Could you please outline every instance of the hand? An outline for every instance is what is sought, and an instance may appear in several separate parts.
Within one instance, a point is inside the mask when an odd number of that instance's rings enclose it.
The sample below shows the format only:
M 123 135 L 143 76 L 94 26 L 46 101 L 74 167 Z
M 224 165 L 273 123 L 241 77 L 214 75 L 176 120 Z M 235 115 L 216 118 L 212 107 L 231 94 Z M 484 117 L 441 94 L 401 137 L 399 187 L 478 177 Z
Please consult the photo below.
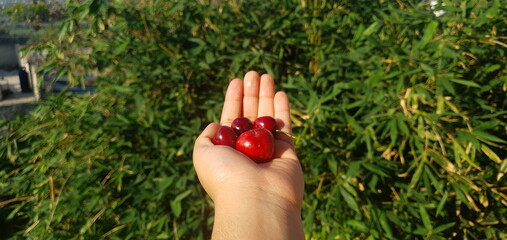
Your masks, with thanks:
M 222 237 L 227 236 L 244 238 L 250 236 L 262 239 L 274 239 L 274 228 L 279 230 L 281 239 L 303 239 L 303 234 L 300 215 L 304 189 L 303 173 L 293 145 L 292 139 L 280 133 L 275 134 L 275 150 L 274 159 L 266 163 L 258 164 L 254 162 L 245 155 L 234 149 L 227 146 L 216 146 L 210 141 L 220 126 L 212 122 L 202 133 L 195 142 L 193 161 L 199 179 L 204 188 L 215 203 L 215 224 L 212 237 Z M 271 76 L 265 74 L 260 77 L 255 71 L 246 73 L 244 81 L 240 79 L 235 79 L 230 82 L 225 98 L 220 124 L 229 126 L 235 118 L 243 116 L 253 121 L 258 117 L 265 116 L 273 116 L 277 121 L 277 127 L 284 132 L 291 134 L 291 127 L 289 101 L 287 95 L 282 92 L 274 93 L 274 81 Z M 266 229 L 267 238 L 262 238 L 262 228 Z M 235 229 L 227 229 L 227 224 L 233 224 Z M 243 220 L 247 220 L 244 226 L 237 226 Z M 257 219 L 261 226 L 254 226 Z

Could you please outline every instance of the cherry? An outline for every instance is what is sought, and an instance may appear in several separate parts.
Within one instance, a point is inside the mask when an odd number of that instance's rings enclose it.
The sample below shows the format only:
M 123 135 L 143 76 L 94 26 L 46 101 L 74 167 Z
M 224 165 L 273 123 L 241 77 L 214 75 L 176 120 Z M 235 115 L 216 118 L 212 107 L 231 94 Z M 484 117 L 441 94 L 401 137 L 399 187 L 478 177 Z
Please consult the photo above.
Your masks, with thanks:
M 272 133 L 275 131 L 276 127 L 276 120 L 272 117 L 268 116 L 264 116 L 256 119 L 253 124 L 253 128 L 256 129 L 263 128 L 268 130 L 272 132 Z
M 236 149 L 246 155 L 254 161 L 258 163 L 268 162 L 268 161 L 272 160 L 275 149 L 275 142 L 273 134 L 268 130 L 264 128 L 259 128 L 243 132 L 238 138 L 236 142 Z
M 236 133 L 231 127 L 225 126 L 221 126 L 216 133 L 213 139 L 212 140 L 213 144 L 218 145 L 224 145 L 229 146 L 235 149 L 237 137 Z
M 253 129 L 253 125 L 251 121 L 247 118 L 241 117 L 240 118 L 236 118 L 231 124 L 231 126 L 236 132 L 238 136 L 244 132 Z
M 237 118 L 231 123 L 231 127 L 225 126 L 220 127 L 212 140 L 215 145 L 225 145 L 236 149 L 246 155 L 254 161 L 258 163 L 263 163 L 272 160 L 275 149 L 274 133 L 276 129 L 276 121 L 273 117 L 265 116 L 256 119 L 253 124 L 249 119 L 243 117 Z

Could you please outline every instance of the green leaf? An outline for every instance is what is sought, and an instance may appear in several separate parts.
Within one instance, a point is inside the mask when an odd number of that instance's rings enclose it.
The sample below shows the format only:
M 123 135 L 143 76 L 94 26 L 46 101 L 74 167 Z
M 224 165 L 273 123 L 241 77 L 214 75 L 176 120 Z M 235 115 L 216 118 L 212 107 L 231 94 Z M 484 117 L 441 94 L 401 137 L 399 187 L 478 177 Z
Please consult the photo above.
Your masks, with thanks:
M 177 11 L 178 11 L 184 7 L 186 2 L 185 1 L 182 1 L 178 2 L 172 6 L 170 10 L 165 14 L 170 15 L 171 15 Z
M 397 119 L 397 123 L 399 123 L 397 125 L 399 129 L 400 129 L 403 134 L 408 135 L 410 134 L 409 129 L 404 120 L 400 117 L 397 117 L 399 118 L 395 118 Z
M 163 232 L 159 234 L 156 236 L 156 239 L 169 239 L 170 235 L 170 234 L 166 232 Z
M 503 139 L 499 138 L 496 136 L 495 136 L 483 131 L 475 131 L 475 129 L 473 133 L 477 136 L 477 137 L 494 142 L 503 143 L 503 144 L 507 144 L 507 141 Z
M 129 45 L 129 41 L 125 40 L 123 40 L 114 48 L 113 53 L 114 55 L 118 55 L 124 52 Z
M 357 161 L 351 162 L 347 170 L 346 175 L 347 177 L 354 178 L 360 175 L 361 171 L 361 162 Z
M 352 195 L 344 188 L 340 187 L 340 193 L 349 207 L 354 210 L 354 211 L 359 212 L 359 208 L 356 201 Z
M 186 197 L 193 191 L 191 190 L 187 190 L 177 195 L 174 199 L 170 201 L 171 210 L 173 214 L 177 217 L 180 217 L 182 210 L 181 201 Z
M 177 195 L 173 200 L 174 201 L 180 201 L 187 197 L 187 196 L 191 194 L 192 190 L 190 189 L 188 190 L 187 190 Z
M 433 67 L 430 66 L 424 63 L 421 63 L 419 64 L 422 70 L 426 73 L 428 77 L 431 77 L 435 75 L 435 71 L 434 71 Z M 438 80 L 437 81 L 438 83 Z
M 337 175 L 338 174 L 338 170 L 337 163 L 336 159 L 332 158 L 328 158 L 328 162 L 329 168 L 334 175 Z
M 484 144 L 482 144 L 481 147 L 481 149 L 483 152 L 485 154 L 492 160 L 499 165 L 502 161 L 498 155 L 492 150 L 487 146 Z
M 396 141 L 398 137 L 398 129 L 397 120 L 394 118 L 389 121 L 389 127 L 390 137 L 392 142 L 396 142 Z
M 450 80 L 446 78 L 437 78 L 437 86 L 442 87 L 446 90 L 453 95 L 457 94 L 455 92 L 455 91 L 454 87 Z
M 158 185 L 157 187 L 159 191 L 163 191 L 165 190 L 174 182 L 175 178 L 176 177 L 172 176 L 170 177 L 166 177 L 159 179 L 157 179 L 158 183 Z
M 427 151 L 429 152 L 428 153 L 433 159 L 437 163 L 444 169 L 448 172 L 450 173 L 454 173 L 458 170 L 457 169 L 453 163 L 439 152 L 436 151 L 432 149 L 431 149 Z
M 492 18 L 496 17 L 499 11 L 499 4 L 500 6 L 499 0 L 494 0 L 494 2 L 493 6 L 486 11 L 485 16 L 488 18 Z
M 439 24 L 437 21 L 431 21 L 426 28 L 425 28 L 423 37 L 422 38 L 417 45 L 419 49 L 420 49 L 424 48 L 427 44 L 433 37 L 436 30 Z
M 448 193 L 450 192 L 446 191 L 445 191 L 437 207 L 436 212 L 436 216 L 438 215 L 442 216 L 445 214 L 442 211 L 442 210 L 444 207 L 447 201 Z
M 432 232 L 436 234 L 437 234 L 446 230 L 452 227 L 457 224 L 454 222 L 449 222 L 451 223 L 447 223 L 434 228 Z
M 431 222 L 428 214 L 426 210 L 423 206 L 420 206 L 419 209 L 419 213 L 424 226 L 427 230 L 431 230 L 432 228 Z
M 450 81 L 463 85 L 467 86 L 472 87 L 480 88 L 480 85 L 474 82 L 466 80 L 456 79 L 450 79 Z
M 411 189 L 415 188 L 415 187 L 418 183 L 424 169 L 425 165 L 424 163 L 420 163 L 417 167 L 416 171 L 415 172 L 412 176 L 412 178 L 410 182 L 410 187 Z
M 367 28 L 365 30 L 363 33 L 364 36 L 368 36 L 372 34 L 377 31 L 377 29 L 381 27 L 379 23 L 379 22 L 376 21 L 374 22 Z
M 418 226 L 418 228 L 414 231 L 413 232 L 414 234 L 426 236 L 428 235 L 429 230 L 428 230 L 425 228 Z
M 359 221 L 350 219 L 352 220 L 346 220 L 346 224 L 362 232 L 368 232 L 369 229 L 363 222 Z
M 390 224 L 384 213 L 380 213 L 380 217 L 379 220 L 382 228 L 386 234 L 388 238 L 392 239 L 393 237 L 392 228 L 391 230 Z
M 372 172 L 378 175 L 386 178 L 390 178 L 391 176 L 384 172 L 382 168 L 376 165 L 369 163 L 364 162 L 363 164 L 362 162 L 362 166 Z
M 507 158 L 505 158 L 502 162 L 499 169 L 497 176 L 497 181 L 501 181 L 500 180 L 505 174 L 507 174 Z

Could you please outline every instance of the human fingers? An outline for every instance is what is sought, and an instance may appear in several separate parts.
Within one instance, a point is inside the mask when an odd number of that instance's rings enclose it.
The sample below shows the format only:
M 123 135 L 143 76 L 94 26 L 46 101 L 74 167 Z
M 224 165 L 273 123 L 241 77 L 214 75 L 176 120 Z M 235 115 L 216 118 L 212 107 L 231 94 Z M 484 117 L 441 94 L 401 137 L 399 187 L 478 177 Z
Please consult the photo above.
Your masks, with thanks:
M 258 117 L 267 116 L 273 116 L 274 114 L 274 95 L 275 97 L 274 81 L 272 77 L 268 74 L 263 74 L 260 79 L 259 99 L 258 108 Z
M 283 92 L 279 92 L 275 94 L 274 102 L 275 120 L 276 120 L 278 129 L 288 134 L 292 134 L 291 122 L 290 113 L 290 106 L 288 96 Z M 284 141 L 288 143 L 293 147 L 293 139 L 285 134 L 281 133 L 276 133 L 275 136 L 278 139 Z
M 274 114 L 275 118 L 277 121 L 277 125 L 280 130 L 290 134 L 292 133 L 290 114 L 290 106 L 288 96 L 283 92 L 279 92 L 275 94 L 274 101 Z
M 259 89 L 260 81 L 258 73 L 254 71 L 251 71 L 246 74 L 244 78 L 243 89 L 243 116 L 253 121 L 257 118 L 259 101 Z
M 249 163 L 251 166 L 252 161 L 248 160 L 247 156 L 232 148 L 228 146 L 218 145 L 213 144 L 212 139 L 215 135 L 218 130 L 221 126 L 216 123 L 210 123 L 203 131 L 195 141 L 194 149 L 193 154 L 194 164 L 198 169 L 197 165 L 202 166 L 213 164 L 218 164 L 225 163 L 230 165 L 231 162 L 235 162 L 235 165 L 244 165 L 244 162 Z M 231 165 L 232 169 L 235 167 Z M 209 168 L 207 171 L 211 171 Z M 215 167 L 219 168 L 218 166 Z
M 244 178 L 250 174 L 251 177 L 258 165 L 242 153 L 228 146 L 218 145 L 214 145 L 211 140 L 221 126 L 216 123 L 212 123 L 207 126 L 196 140 L 193 153 L 193 164 L 199 180 L 206 191 L 212 199 L 216 199 L 216 197 L 220 192 L 229 191 L 228 184 L 234 184 L 236 179 Z
M 241 116 L 243 100 L 243 81 L 240 79 L 233 79 L 229 84 L 226 94 L 222 111 L 221 119 L 220 121 L 222 125 L 230 126 L 231 122 L 235 119 Z
M 210 123 L 197 138 L 195 143 L 194 152 L 195 154 L 195 149 L 197 149 L 201 147 L 209 146 L 213 146 L 214 145 L 211 140 L 213 138 L 217 131 L 220 126 L 216 123 Z
M 196 140 L 195 142 L 193 154 L 193 164 L 199 180 L 204 188 L 212 198 L 216 190 L 216 186 L 214 179 L 216 179 L 213 171 L 209 171 L 214 169 L 212 165 L 216 163 L 220 156 L 211 140 L 213 138 L 220 126 L 219 124 L 215 123 L 211 123 L 206 127 Z

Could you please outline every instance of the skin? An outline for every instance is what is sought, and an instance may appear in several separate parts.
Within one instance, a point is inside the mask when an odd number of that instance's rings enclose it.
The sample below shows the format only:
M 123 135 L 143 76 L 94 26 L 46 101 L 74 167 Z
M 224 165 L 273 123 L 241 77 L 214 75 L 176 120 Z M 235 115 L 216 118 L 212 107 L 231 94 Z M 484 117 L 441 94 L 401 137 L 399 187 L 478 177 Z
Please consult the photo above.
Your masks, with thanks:
M 200 182 L 215 204 L 215 217 L 212 235 L 212 239 L 289 239 L 293 240 L 304 239 L 304 235 L 301 218 L 301 208 L 304 190 L 304 181 L 301 166 L 295 151 L 292 139 L 280 133 L 275 134 L 275 157 L 272 161 L 261 164 L 257 164 L 235 149 L 225 146 L 215 146 L 211 141 L 220 125 L 211 122 L 196 140 L 194 148 L 193 162 Z M 261 116 L 271 116 L 275 118 L 280 130 L 292 134 L 291 127 L 289 101 L 287 96 L 283 91 L 275 94 L 273 77 L 266 74 L 259 76 L 257 72 L 251 71 L 245 75 L 244 80 L 235 79 L 230 82 L 225 98 L 220 124 L 229 126 L 235 118 L 244 116 L 252 121 Z

